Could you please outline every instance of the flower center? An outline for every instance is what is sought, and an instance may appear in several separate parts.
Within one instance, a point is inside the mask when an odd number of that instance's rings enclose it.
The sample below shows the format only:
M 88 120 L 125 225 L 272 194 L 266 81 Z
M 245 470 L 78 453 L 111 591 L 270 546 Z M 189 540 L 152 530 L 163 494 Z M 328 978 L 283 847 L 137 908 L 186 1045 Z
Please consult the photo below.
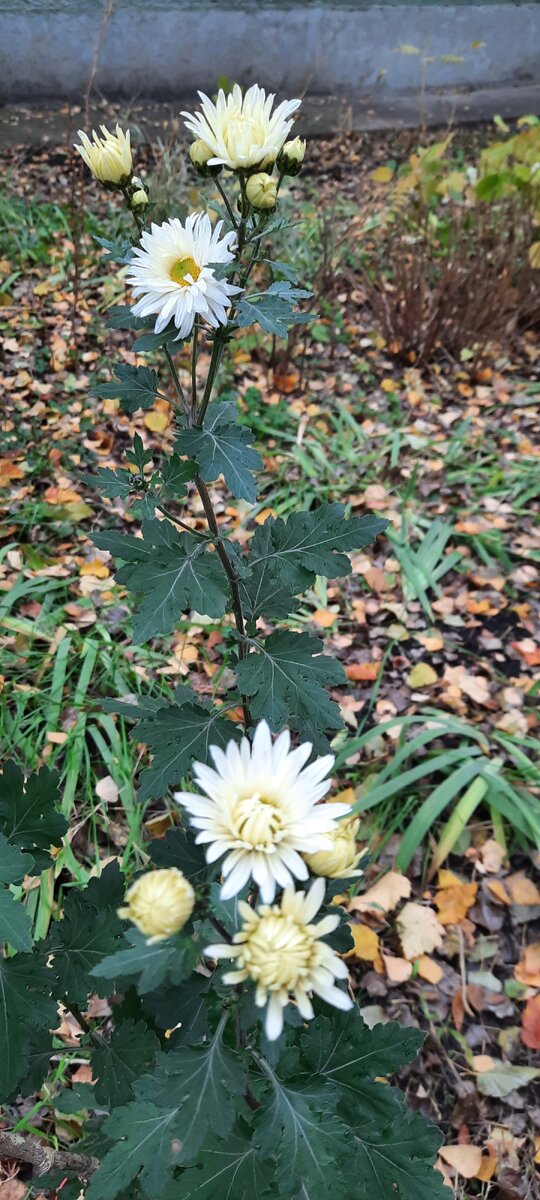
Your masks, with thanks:
M 282 813 L 272 800 L 258 793 L 254 793 L 250 796 L 238 800 L 234 806 L 233 821 L 235 836 L 245 844 L 247 848 L 263 851 L 272 847 L 281 840 L 283 835 L 282 822 Z
M 189 286 L 190 281 L 185 276 L 191 276 L 193 281 L 197 281 L 200 274 L 200 269 L 192 257 L 179 259 L 174 262 L 170 269 L 170 275 L 171 279 L 182 287 Z
M 270 990 L 282 990 L 294 991 L 298 985 L 306 984 L 310 975 L 313 957 L 313 936 L 291 916 L 285 915 L 278 910 L 274 910 L 261 918 L 243 946 L 243 960 L 251 978 Z

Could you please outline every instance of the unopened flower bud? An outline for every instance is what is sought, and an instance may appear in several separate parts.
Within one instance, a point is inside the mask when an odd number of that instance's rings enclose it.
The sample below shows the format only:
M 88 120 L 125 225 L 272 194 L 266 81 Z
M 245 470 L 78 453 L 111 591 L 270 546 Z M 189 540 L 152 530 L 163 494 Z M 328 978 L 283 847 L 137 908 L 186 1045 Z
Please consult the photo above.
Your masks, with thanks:
M 146 935 L 151 943 L 166 939 L 176 933 L 185 925 L 192 913 L 195 901 L 195 894 L 190 883 L 178 868 L 154 869 L 139 877 L 128 890 L 125 897 L 126 903 L 117 911 L 120 917 L 131 920 L 142 933 Z
M 124 132 L 117 123 L 115 134 L 110 133 L 104 125 L 101 126 L 101 136 L 93 131 L 91 140 L 84 131 L 80 130 L 78 135 L 82 144 L 75 146 L 95 177 L 107 187 L 112 190 L 123 187 L 130 181 L 133 171 L 133 166 L 129 131 Z
M 285 143 L 277 159 L 278 170 L 283 174 L 292 176 L 299 174 L 305 156 L 306 148 L 306 141 L 298 136 L 297 137 Z
M 192 163 L 199 175 L 203 177 L 214 176 L 218 174 L 222 169 L 221 164 L 209 165 L 208 160 L 213 157 L 213 150 L 201 139 L 196 139 L 190 147 L 189 152 Z
M 145 189 L 142 187 L 136 190 L 131 196 L 130 201 L 130 208 L 134 208 L 146 206 L 148 205 L 149 199 L 148 194 Z
M 356 870 L 362 854 L 356 851 L 356 839 L 359 827 L 359 819 L 353 817 L 340 821 L 337 828 L 325 835 L 332 843 L 331 849 L 319 851 L 313 854 L 303 856 L 312 873 L 329 878 L 341 878 L 362 874 L 362 870 Z
M 266 210 L 271 210 L 275 208 L 277 200 L 277 180 L 265 172 L 260 172 L 250 177 L 247 181 L 246 188 L 247 198 L 252 206 L 257 209 Z

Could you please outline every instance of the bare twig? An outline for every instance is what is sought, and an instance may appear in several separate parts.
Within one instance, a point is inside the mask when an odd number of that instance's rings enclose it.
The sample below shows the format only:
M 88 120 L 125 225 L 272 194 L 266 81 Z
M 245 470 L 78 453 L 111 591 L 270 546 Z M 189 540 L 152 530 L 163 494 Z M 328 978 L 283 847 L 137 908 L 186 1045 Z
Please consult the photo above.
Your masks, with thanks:
M 25 1138 L 18 1134 L 1 1130 L 0 1135 L 0 1159 L 9 1159 L 28 1163 L 32 1165 L 34 1174 L 39 1177 L 53 1170 L 67 1171 L 76 1175 L 83 1181 L 89 1179 L 99 1166 L 99 1160 L 93 1156 L 55 1149 L 51 1146 L 35 1139 Z

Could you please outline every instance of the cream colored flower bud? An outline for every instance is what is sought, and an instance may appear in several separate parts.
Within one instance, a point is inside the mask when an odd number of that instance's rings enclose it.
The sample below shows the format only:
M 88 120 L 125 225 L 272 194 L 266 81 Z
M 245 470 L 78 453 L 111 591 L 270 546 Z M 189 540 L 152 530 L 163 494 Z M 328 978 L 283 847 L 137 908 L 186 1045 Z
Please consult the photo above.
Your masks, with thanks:
M 277 200 L 277 180 L 265 172 L 260 172 L 251 176 L 248 180 L 246 186 L 246 192 L 248 200 L 254 208 L 264 210 L 270 210 L 275 208 Z
M 122 187 L 129 182 L 133 173 L 133 165 L 129 131 L 125 132 L 117 124 L 115 134 L 110 133 L 105 126 L 101 126 L 101 136 L 93 131 L 91 141 L 85 132 L 80 130 L 78 135 L 82 144 L 74 146 L 78 151 L 96 178 L 106 186 L 110 188 Z
M 133 208 L 147 206 L 149 201 L 148 194 L 144 188 L 138 188 L 132 195 L 130 201 L 130 207 Z
M 337 827 L 326 835 L 332 843 L 332 849 L 322 850 L 310 855 L 303 856 L 312 873 L 329 878 L 341 878 L 353 875 L 361 875 L 362 871 L 355 870 L 362 855 L 356 851 L 356 839 L 360 823 L 358 817 L 353 817 L 341 821 Z
M 306 153 L 306 141 L 298 136 L 286 142 L 279 155 L 277 161 L 278 168 L 283 174 L 290 175 L 295 175 L 299 173 Z
M 208 165 L 209 159 L 213 157 L 213 150 L 201 139 L 196 139 L 190 147 L 189 152 L 191 161 L 196 170 L 203 178 L 212 175 L 217 175 L 222 169 L 221 164 Z
M 166 939 L 180 930 L 188 920 L 193 910 L 195 899 L 193 888 L 181 871 L 176 868 L 154 869 L 139 877 L 128 890 L 125 897 L 126 903 L 117 911 L 120 917 L 131 920 L 143 934 L 147 935 L 150 943 Z

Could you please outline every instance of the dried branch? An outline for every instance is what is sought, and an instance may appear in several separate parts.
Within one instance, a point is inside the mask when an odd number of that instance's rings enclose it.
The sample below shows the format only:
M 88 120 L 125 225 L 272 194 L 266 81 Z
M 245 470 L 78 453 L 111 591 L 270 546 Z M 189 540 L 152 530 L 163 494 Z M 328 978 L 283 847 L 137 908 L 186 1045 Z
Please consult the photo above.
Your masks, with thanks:
M 0 1159 L 10 1159 L 31 1164 L 35 1175 L 42 1176 L 53 1170 L 67 1171 L 74 1174 L 84 1181 L 90 1178 L 99 1166 L 99 1160 L 93 1156 L 61 1150 L 55 1150 L 51 1146 L 34 1139 L 25 1138 L 18 1134 L 0 1130 Z

